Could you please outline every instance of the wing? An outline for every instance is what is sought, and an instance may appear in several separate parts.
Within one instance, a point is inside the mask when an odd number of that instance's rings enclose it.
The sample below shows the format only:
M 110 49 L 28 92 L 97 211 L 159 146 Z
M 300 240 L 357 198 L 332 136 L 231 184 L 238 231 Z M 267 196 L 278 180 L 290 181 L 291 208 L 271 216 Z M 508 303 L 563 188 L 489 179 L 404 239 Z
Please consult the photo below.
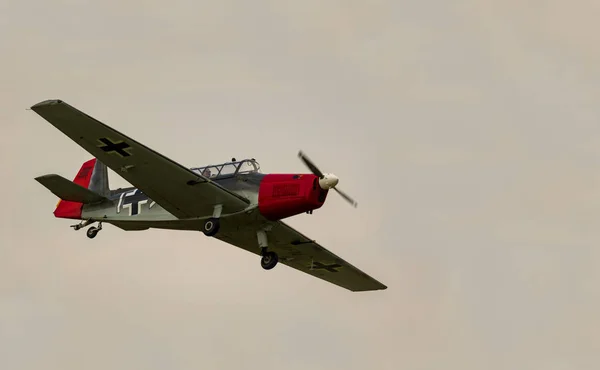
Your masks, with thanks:
M 222 187 L 206 178 L 171 160 L 60 100 L 49 100 L 38 103 L 30 108 L 99 160 L 140 190 L 170 213 L 179 218 L 187 218 L 204 217 L 212 214 L 215 205 L 219 204 L 223 205 L 223 214 L 241 211 L 249 205 L 248 200 Z
M 282 221 L 270 223 L 271 230 L 267 232 L 269 249 L 277 253 L 279 257 L 279 262 L 295 269 L 352 291 L 361 291 L 384 290 L 386 286 L 325 248 L 315 241 L 310 239 Z M 249 225 L 246 213 L 223 219 L 221 223 L 227 223 L 226 232 L 217 234 L 215 237 L 223 241 L 251 252 L 260 255 L 256 233 L 258 227 L 265 226 L 263 222 L 255 223 L 251 226 L 239 226 L 244 224 Z M 238 226 L 228 225 L 235 222 Z

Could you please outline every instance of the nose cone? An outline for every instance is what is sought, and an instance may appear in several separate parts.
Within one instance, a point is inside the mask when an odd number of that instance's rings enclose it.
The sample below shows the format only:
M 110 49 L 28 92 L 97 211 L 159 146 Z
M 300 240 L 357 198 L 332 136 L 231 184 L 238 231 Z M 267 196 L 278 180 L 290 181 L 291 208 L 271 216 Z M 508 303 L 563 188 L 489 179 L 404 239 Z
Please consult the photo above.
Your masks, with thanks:
M 322 189 L 330 189 L 334 187 L 338 184 L 339 180 L 340 179 L 336 176 L 332 174 L 324 174 L 323 178 L 319 179 L 319 184 Z

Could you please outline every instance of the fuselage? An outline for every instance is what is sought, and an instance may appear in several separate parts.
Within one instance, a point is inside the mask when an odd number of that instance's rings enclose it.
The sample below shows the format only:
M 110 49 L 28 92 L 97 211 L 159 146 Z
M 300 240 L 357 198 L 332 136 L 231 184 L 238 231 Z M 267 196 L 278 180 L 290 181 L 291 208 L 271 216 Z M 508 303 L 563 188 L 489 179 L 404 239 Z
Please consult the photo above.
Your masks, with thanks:
M 97 219 L 131 221 L 151 220 L 154 221 L 173 221 L 178 219 L 159 205 L 138 189 L 134 187 L 112 189 L 107 197 L 112 201 L 113 205 L 109 208 L 106 204 L 88 205 L 83 206 L 81 218 L 86 219 L 90 218 Z M 226 177 L 211 179 L 216 183 L 225 188 L 249 200 L 249 209 L 254 208 L 258 206 L 258 197 L 261 181 L 266 175 L 255 172 L 253 173 L 245 173 Z
M 260 172 L 258 163 L 253 159 L 236 162 L 229 162 L 218 165 L 188 169 L 199 175 L 198 181 L 187 185 L 203 187 L 208 182 L 221 187 L 241 198 L 246 199 L 248 204 L 245 208 L 230 211 L 225 209 L 219 214 L 225 231 L 230 226 L 235 224 L 236 215 L 246 214 L 243 223 L 252 222 L 262 223 L 279 220 L 302 213 L 310 213 L 324 204 L 328 191 L 322 187 L 316 174 L 264 174 Z M 104 200 L 98 203 L 80 203 L 72 201 L 61 200 L 54 212 L 55 217 L 110 223 L 127 230 L 140 230 L 151 228 L 198 230 L 208 218 L 215 216 L 211 212 L 194 218 L 178 218 L 137 188 L 130 187 L 113 190 L 109 189 L 107 166 L 94 159 L 84 163 L 74 180 L 74 183 L 102 196 Z M 219 207 L 219 200 L 204 197 L 196 200 L 192 198 L 190 202 L 198 201 L 209 210 Z
M 319 208 L 324 204 L 328 192 L 318 185 L 318 177 L 312 174 L 264 174 L 257 172 L 248 172 L 212 179 L 217 184 L 249 200 L 248 210 L 257 209 L 263 217 L 269 220 L 278 220 L 298 214 L 312 211 Z M 108 197 L 112 202 L 110 206 L 104 203 L 95 205 L 84 205 L 81 214 L 81 219 L 92 219 L 110 221 L 173 221 L 180 220 L 168 212 L 142 192 L 133 187 L 110 190 Z

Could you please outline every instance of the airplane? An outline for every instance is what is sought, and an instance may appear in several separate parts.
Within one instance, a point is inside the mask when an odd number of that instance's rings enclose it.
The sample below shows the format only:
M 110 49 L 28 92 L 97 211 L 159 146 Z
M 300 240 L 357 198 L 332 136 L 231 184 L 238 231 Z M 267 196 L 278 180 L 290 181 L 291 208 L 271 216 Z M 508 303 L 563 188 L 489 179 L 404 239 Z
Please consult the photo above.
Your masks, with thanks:
M 95 238 L 105 222 L 126 231 L 140 231 L 152 228 L 161 229 L 202 231 L 206 235 L 260 256 L 262 269 L 270 270 L 280 263 L 353 292 L 383 290 L 388 287 L 282 221 L 292 216 L 312 212 L 322 207 L 330 189 L 334 190 L 355 207 L 357 203 L 336 187 L 340 179 L 332 173 L 324 173 L 301 151 L 297 154 L 312 173 L 287 173 L 263 174 L 257 161 L 253 159 L 235 160 L 215 165 L 188 168 L 162 155 L 61 100 L 43 100 L 30 108 L 94 157 L 83 164 L 72 182 L 56 173 L 34 178 L 60 199 L 53 213 L 56 218 L 80 220 L 79 224 L 71 225 L 76 231 L 98 222 L 86 231 L 88 238 Z M 132 187 L 110 190 L 107 167 L 126 180 Z

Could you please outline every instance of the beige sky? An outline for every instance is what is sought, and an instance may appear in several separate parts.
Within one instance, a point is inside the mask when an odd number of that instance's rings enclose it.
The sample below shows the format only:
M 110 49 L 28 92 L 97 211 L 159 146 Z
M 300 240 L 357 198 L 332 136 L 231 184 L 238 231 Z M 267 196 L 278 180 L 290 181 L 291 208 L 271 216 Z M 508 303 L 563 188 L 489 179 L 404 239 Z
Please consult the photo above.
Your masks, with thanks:
M 599 6 L 597 1 L 428 1 L 422 2 L 358 1 L 83 2 L 11 1 L 0 3 L 0 126 L 3 211 L 0 215 L 0 369 L 8 369 L 367 369 L 597 369 L 600 365 L 599 221 L 600 203 L 600 54 L 597 43 Z M 32 178 L 53 172 L 72 178 L 89 155 L 26 107 L 49 98 L 60 98 L 188 167 L 254 156 L 266 172 L 306 171 L 295 155 L 302 148 L 325 170 L 341 176 L 340 187 L 359 201 L 357 210 L 333 195 L 319 212 L 290 219 L 290 224 L 390 286 L 386 291 L 354 294 L 283 266 L 264 272 L 255 256 L 198 233 L 166 231 L 125 232 L 107 225 L 94 241 L 69 229 L 69 221 L 52 218 L 57 199 Z M 113 188 L 125 184 L 116 174 L 110 174 Z

